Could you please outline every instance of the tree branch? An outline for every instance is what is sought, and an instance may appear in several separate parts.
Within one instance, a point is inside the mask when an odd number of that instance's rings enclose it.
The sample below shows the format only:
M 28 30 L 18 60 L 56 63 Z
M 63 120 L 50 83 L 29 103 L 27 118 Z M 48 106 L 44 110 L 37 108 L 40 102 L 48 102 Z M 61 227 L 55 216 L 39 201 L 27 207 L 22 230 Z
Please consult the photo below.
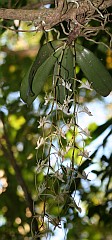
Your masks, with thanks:
M 112 6 L 112 0 L 92 0 L 94 1 L 88 0 L 79 0 L 78 5 L 77 7 L 77 4 L 74 4 L 71 8 L 71 3 L 68 4 L 68 6 L 65 6 L 64 1 L 65 0 L 60 0 L 58 4 L 58 7 L 56 7 L 53 9 L 41 9 L 37 10 L 17 9 L 9 9 L 1 8 L 0 11 L 0 18 L 5 19 L 15 20 L 15 19 L 23 21 L 33 21 L 38 30 L 47 30 L 51 28 L 57 24 L 63 21 L 66 21 L 71 20 L 75 22 L 76 21 L 78 17 L 78 22 L 80 23 L 80 19 L 79 16 L 83 15 L 84 16 L 92 16 L 96 10 L 97 9 L 102 10 L 107 8 L 110 6 Z M 67 10 L 66 7 L 68 8 Z M 65 10 L 65 14 L 64 12 Z

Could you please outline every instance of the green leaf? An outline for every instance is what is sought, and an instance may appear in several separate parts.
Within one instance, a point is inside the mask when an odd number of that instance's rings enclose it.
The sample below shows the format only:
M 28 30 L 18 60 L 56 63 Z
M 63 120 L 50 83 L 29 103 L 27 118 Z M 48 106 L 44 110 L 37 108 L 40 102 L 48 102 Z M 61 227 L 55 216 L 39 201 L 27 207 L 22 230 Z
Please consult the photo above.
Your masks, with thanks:
M 32 103 L 41 91 L 44 84 L 50 73 L 62 50 L 63 45 L 63 41 L 53 41 L 44 45 L 39 51 L 35 60 L 32 65 L 30 69 L 24 78 L 21 85 L 20 95 L 23 101 L 27 103 L 29 105 Z
M 76 60 L 81 69 L 94 89 L 101 95 L 105 97 L 112 91 L 112 78 L 109 73 L 99 59 L 89 50 L 78 44 L 75 45 L 76 51 Z
M 73 56 L 73 54 L 70 48 L 66 47 L 62 52 L 62 56 L 60 56 L 58 60 L 55 64 L 54 73 L 54 81 L 56 84 L 56 96 L 58 101 L 62 104 L 68 95 L 72 94 L 72 93 L 67 85 L 67 84 L 71 84 L 70 89 L 72 88 L 74 76 Z

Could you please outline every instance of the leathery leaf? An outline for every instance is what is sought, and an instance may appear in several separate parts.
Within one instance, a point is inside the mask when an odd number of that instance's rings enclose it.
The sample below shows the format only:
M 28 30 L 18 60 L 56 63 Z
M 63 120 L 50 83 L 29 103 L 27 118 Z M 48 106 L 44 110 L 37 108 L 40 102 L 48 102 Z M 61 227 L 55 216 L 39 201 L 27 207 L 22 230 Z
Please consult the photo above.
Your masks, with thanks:
M 73 58 L 73 54 L 70 48 L 68 47 L 66 47 L 62 52 L 58 59 L 59 60 L 55 63 L 54 74 L 54 83 L 56 83 L 56 96 L 58 101 L 62 104 L 67 97 L 67 96 L 72 94 L 72 89 L 71 89 L 73 84 L 74 74 Z
M 29 105 L 32 103 L 41 91 L 43 86 L 53 67 L 62 50 L 63 45 L 63 41 L 59 41 L 58 40 L 50 42 L 42 46 L 37 55 L 36 58 L 31 66 L 29 70 L 25 76 L 21 84 L 20 95 L 21 99 L 26 103 Z
M 99 59 L 89 50 L 78 44 L 75 44 L 76 54 L 76 60 L 81 69 L 87 78 L 91 85 L 96 91 L 97 92 L 102 96 L 106 97 L 112 90 L 112 78 L 111 76 Z

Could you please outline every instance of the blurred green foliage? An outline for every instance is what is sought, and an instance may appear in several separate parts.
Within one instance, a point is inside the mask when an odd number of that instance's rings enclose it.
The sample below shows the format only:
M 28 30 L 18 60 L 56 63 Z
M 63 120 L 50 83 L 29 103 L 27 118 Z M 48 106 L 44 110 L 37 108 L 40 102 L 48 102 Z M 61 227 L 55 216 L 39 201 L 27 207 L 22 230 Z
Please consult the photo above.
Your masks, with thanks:
M 11 40 L 10 39 L 10 32 L 0 27 L 1 34 L 0 38 L 1 52 L 3 53 L 0 68 L 0 153 L 0 239 L 27 240 L 31 238 L 31 225 L 33 217 L 33 206 L 31 207 L 29 200 L 26 201 L 25 193 L 22 187 L 25 183 L 26 190 L 30 195 L 29 199 L 34 201 L 35 209 L 37 208 L 42 209 L 42 200 L 39 200 L 37 196 L 38 195 L 37 188 L 42 179 L 44 175 L 36 172 L 37 157 L 35 148 L 37 140 L 42 133 L 38 126 L 38 122 L 41 114 L 45 115 L 49 107 L 43 105 L 43 97 L 45 94 L 44 89 L 32 106 L 28 107 L 21 101 L 19 92 L 22 79 L 23 79 L 25 72 L 27 72 L 37 51 L 37 49 L 40 43 L 37 39 L 43 38 L 45 42 L 45 36 L 37 34 L 32 36 L 31 44 L 29 42 L 30 33 L 26 34 L 12 33 Z M 112 153 L 108 151 L 108 145 L 112 132 L 112 118 L 100 126 L 96 125 L 91 130 L 92 139 L 86 139 L 86 144 L 88 145 L 93 141 L 97 140 L 100 135 L 102 140 L 100 146 L 99 143 L 90 157 L 92 160 L 86 159 L 78 168 L 79 172 L 82 172 L 92 166 L 92 171 L 95 175 L 97 183 L 86 181 L 79 178 L 71 186 L 71 193 L 75 191 L 76 188 L 83 204 L 84 213 L 80 214 L 71 207 L 65 205 L 66 211 L 61 211 L 61 217 L 65 218 L 64 226 L 67 230 L 67 234 L 66 239 L 72 240 L 76 239 L 85 240 L 112 240 L 112 157 Z M 87 46 L 96 53 L 96 55 L 103 59 L 104 64 L 106 64 L 106 51 L 105 47 L 96 46 L 95 43 L 89 42 L 86 39 L 83 38 L 79 39 L 85 47 Z M 5 8 L 9 7 L 15 8 L 19 8 L 29 4 L 37 3 L 40 1 L 10 1 L 10 5 L 8 0 L 0 2 L 0 7 Z M 91 102 L 99 97 L 95 92 L 89 93 L 86 91 L 80 90 L 79 95 L 86 103 Z M 52 184 L 56 193 L 62 184 L 60 181 L 55 181 L 50 175 L 49 180 L 49 184 Z M 51 213 L 55 216 L 57 216 L 57 200 L 49 202 L 49 208 L 51 208 Z M 109 38 L 100 32 L 95 38 L 96 41 L 104 41 L 108 45 Z M 9 27 L 14 25 L 13 21 L 2 21 L 2 25 Z M 42 153 L 41 147 L 38 152 L 38 159 L 41 157 Z M 82 73 L 78 72 L 79 79 L 82 79 Z M 38 230 L 39 223 L 32 222 L 38 225 L 33 228 Z M 19 41 L 19 50 L 15 48 L 18 41 Z M 35 42 L 36 48 L 33 52 L 32 47 Z M 63 171 L 65 175 L 65 182 L 66 180 L 66 172 L 63 166 Z M 12 48 L 10 41 L 15 41 Z M 101 136 L 104 132 L 106 132 L 105 138 Z M 54 115 L 52 120 L 56 121 L 56 117 Z M 49 80 L 46 88 L 49 89 Z M 36 186 L 35 183 L 35 171 L 36 173 Z M 28 43 L 24 46 L 25 40 Z M 104 102 L 103 98 L 99 98 Z M 93 166 L 97 163 L 97 167 Z M 23 185 L 21 185 L 21 181 L 23 181 Z M 24 39 L 23 34 L 26 39 Z

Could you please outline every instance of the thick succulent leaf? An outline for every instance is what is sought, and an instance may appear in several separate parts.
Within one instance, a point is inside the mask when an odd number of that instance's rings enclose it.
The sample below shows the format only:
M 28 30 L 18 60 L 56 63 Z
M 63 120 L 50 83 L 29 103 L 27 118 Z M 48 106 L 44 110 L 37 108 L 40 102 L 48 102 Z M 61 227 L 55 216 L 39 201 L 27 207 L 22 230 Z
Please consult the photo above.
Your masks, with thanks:
M 54 74 L 54 81 L 56 84 L 56 96 L 58 101 L 62 104 L 63 104 L 64 100 L 69 95 L 72 93 L 69 89 L 69 87 L 71 88 L 72 86 L 68 86 L 68 84 L 70 84 L 72 85 L 74 80 L 74 72 L 73 59 L 73 55 L 71 49 L 67 47 L 68 48 L 64 48 L 66 49 L 62 51 L 62 57 L 61 54 L 58 60 L 55 65 Z
M 65 79 L 66 71 L 67 71 L 66 68 L 66 63 L 67 49 L 63 50 L 57 62 L 56 63 L 54 73 L 54 79 L 57 79 L 55 80 L 56 84 L 56 97 L 58 101 L 62 104 L 65 98 L 66 92 L 65 86 L 63 85 L 65 81 L 66 77 Z
M 75 45 L 76 51 L 76 60 L 78 64 L 92 86 L 100 95 L 105 96 L 109 95 L 109 94 L 112 90 L 112 78 L 109 73 L 99 59 L 89 50 L 78 44 Z
M 21 85 L 20 95 L 23 101 L 25 102 L 29 105 L 33 102 L 38 95 L 42 89 L 42 88 L 54 65 L 62 50 L 63 42 L 61 41 L 52 41 L 54 42 L 50 42 L 44 45 L 39 51 L 36 58 L 28 72 L 24 78 Z

